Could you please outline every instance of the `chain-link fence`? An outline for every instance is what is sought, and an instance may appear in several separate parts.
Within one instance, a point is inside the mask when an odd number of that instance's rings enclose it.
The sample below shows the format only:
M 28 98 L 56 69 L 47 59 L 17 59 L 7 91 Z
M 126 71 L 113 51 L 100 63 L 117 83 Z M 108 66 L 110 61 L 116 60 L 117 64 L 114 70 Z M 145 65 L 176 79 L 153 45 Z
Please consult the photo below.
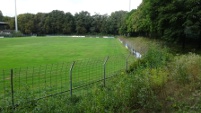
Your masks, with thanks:
M 128 67 L 135 59 L 132 55 L 119 55 L 117 56 L 110 56 L 103 58 L 92 59 L 86 60 L 76 61 L 64 63 L 53 64 L 47 65 L 43 65 L 36 67 L 17 68 L 11 69 L 5 69 L 1 70 L 0 75 L 0 109 L 10 106 L 13 108 L 18 105 L 24 101 L 29 101 L 41 99 L 50 96 L 59 95 L 57 94 L 67 93 L 67 95 L 71 96 L 76 93 L 73 91 L 78 89 L 83 88 L 88 85 L 99 82 L 102 82 L 103 86 L 107 85 L 105 80 L 113 76 L 123 70 L 127 69 Z

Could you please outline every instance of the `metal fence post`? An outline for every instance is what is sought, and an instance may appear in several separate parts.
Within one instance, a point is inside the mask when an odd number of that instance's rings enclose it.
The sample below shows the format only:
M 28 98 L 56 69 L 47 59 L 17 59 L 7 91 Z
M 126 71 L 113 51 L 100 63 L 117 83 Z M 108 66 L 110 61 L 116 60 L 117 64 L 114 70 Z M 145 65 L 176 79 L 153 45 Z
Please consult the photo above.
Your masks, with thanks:
M 14 113 L 14 91 L 13 78 L 13 69 L 11 69 L 11 93 L 12 105 L 12 109 Z
M 109 55 L 105 60 L 103 65 L 104 67 L 104 73 L 103 78 L 104 88 L 105 86 L 106 74 L 106 64 L 109 58 Z
M 132 54 L 129 54 L 126 59 L 126 72 L 128 69 L 128 60 L 131 55 Z
M 74 60 L 72 64 L 73 65 L 71 65 L 69 74 L 70 84 L 70 95 L 72 98 L 72 73 L 75 62 Z

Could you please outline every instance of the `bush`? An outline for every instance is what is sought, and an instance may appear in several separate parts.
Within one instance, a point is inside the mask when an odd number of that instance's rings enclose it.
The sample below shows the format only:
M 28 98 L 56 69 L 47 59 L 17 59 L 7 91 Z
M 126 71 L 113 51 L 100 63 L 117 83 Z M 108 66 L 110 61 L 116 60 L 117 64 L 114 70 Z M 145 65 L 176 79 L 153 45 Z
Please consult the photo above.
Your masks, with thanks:
M 179 56 L 175 57 L 174 62 L 170 65 L 172 65 L 172 71 L 171 73 L 173 78 L 174 78 L 179 82 L 183 84 L 186 84 L 192 82 L 200 81 L 201 79 L 201 57 L 198 55 L 190 53 L 191 54 Z
M 11 34 L 5 34 L 4 37 L 23 37 L 24 36 L 19 30 L 18 32 L 12 31 Z
M 160 68 L 158 69 L 153 69 L 149 70 L 150 72 L 148 73 L 150 73 L 149 77 L 150 83 L 152 89 L 159 89 L 163 88 L 166 82 L 167 82 L 167 78 L 168 72 L 165 70 Z
M 104 88 L 102 86 L 102 88 L 95 86 L 88 95 L 85 96 L 79 104 L 78 102 L 79 109 L 83 112 L 91 112 L 95 113 L 104 112 L 113 112 L 117 113 L 122 112 L 139 112 L 143 109 L 147 112 L 154 112 L 152 111 L 159 112 L 161 109 L 161 105 L 157 98 L 155 91 L 154 89 L 153 91 L 152 85 L 155 86 L 163 84 L 163 82 L 157 82 L 161 80 L 157 80 L 152 83 L 150 80 L 155 78 L 148 78 L 148 76 L 147 71 L 149 74 L 148 68 L 146 71 L 142 71 L 145 69 L 139 68 L 138 67 L 135 74 L 124 75 L 120 75 L 116 78 L 113 79 L 113 81 L 106 85 L 108 86 Z
M 23 35 L 19 30 L 18 32 L 14 32 L 10 35 L 13 37 L 23 37 Z
M 168 50 L 166 48 L 162 49 L 158 46 L 153 46 L 151 47 L 150 47 L 143 57 L 132 64 L 131 64 L 129 69 L 128 72 L 132 72 L 138 68 L 138 67 L 142 67 L 147 68 L 145 67 L 152 68 L 159 68 L 164 66 L 168 64 L 166 63 L 171 60 L 170 59 L 172 58 L 172 55 L 168 53 Z
M 147 111 L 145 112 L 153 112 L 153 111 L 157 112 L 161 109 L 161 105 L 159 101 L 157 99 L 157 95 L 154 89 L 154 88 L 159 87 L 156 85 L 161 85 L 155 81 L 151 81 L 155 78 L 151 78 L 154 76 L 149 69 L 150 68 L 138 68 L 135 73 L 134 76 L 133 78 L 132 76 L 132 81 L 130 85 L 134 86 L 132 87 L 134 88 L 130 89 L 131 94 L 132 94 L 130 98 L 133 99 L 129 101 L 133 101 L 132 104 L 133 105 L 135 105 L 135 109 L 143 109 Z M 161 80 L 164 81 L 166 80 Z M 162 83 L 161 81 L 160 83 Z
M 146 63 L 146 67 L 147 66 L 151 68 L 157 68 L 163 66 L 167 64 L 167 61 L 171 60 L 170 59 L 170 55 L 167 50 L 166 48 L 162 49 L 158 46 L 153 47 L 155 46 L 151 47 L 150 47 L 145 55 L 144 55 L 143 59 L 144 59 Z

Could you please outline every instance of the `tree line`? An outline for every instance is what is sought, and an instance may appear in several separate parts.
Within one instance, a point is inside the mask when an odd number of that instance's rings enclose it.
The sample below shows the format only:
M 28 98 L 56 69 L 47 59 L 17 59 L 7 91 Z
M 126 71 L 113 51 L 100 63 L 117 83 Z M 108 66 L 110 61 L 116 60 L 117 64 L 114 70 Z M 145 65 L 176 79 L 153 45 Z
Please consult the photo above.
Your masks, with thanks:
M 137 10 L 134 10 L 128 13 L 128 14 L 125 21 L 124 19 L 124 26 L 122 26 L 122 30 L 132 35 L 140 35 L 152 38 L 157 38 L 165 40 L 168 42 L 172 42 L 181 44 L 184 49 L 185 45 L 192 42 L 195 43 L 201 48 L 201 0 L 143 0 L 141 4 L 138 8 Z
M 99 15 L 101 14 L 90 15 L 90 13 L 86 11 L 82 11 L 73 15 L 69 12 L 65 13 L 63 11 L 55 10 L 49 13 L 26 14 L 22 14 L 18 15 L 18 21 L 19 29 L 22 33 L 27 34 L 81 34 L 110 34 L 115 35 L 138 36 L 146 36 L 146 37 L 162 39 L 168 42 L 180 43 L 185 49 L 186 43 L 194 42 L 198 43 L 199 48 L 201 48 L 201 0 L 170 0 L 166 1 L 162 0 L 142 0 L 141 4 L 138 8 L 133 10 L 129 12 L 125 11 L 117 11 L 110 14 L 112 15 Z M 9 23 L 11 29 L 14 29 L 14 17 L 3 17 L 4 21 Z M 0 15 L 0 19 L 2 18 Z
M 65 35 L 76 34 L 82 35 L 89 34 L 106 34 L 117 35 L 119 34 L 119 30 L 120 26 L 124 23 L 120 23 L 126 15 L 128 13 L 125 11 L 117 11 L 110 14 L 112 15 L 106 15 L 108 14 L 102 15 L 98 14 L 92 15 L 90 15 L 90 13 L 86 11 L 82 11 L 73 15 L 69 12 L 65 13 L 62 11 L 57 10 L 53 10 L 53 11 L 49 13 L 45 13 L 29 14 L 31 13 L 22 14 L 18 15 L 18 25 L 19 31 L 20 31 L 24 34 L 36 34 L 40 35 L 49 34 L 67 34 Z M 9 23 L 10 29 L 14 30 L 15 26 L 15 24 L 14 17 L 10 17 L 6 16 L 2 20 Z

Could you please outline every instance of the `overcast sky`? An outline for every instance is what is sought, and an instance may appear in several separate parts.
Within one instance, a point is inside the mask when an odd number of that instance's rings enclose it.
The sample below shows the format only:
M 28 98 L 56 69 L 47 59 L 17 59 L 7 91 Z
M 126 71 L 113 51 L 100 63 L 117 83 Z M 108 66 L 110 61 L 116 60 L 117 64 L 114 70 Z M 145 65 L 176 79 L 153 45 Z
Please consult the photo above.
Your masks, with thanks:
M 52 11 L 53 10 L 60 10 L 66 12 L 70 12 L 73 14 L 75 14 L 77 12 L 84 11 L 88 11 L 92 15 L 96 13 L 103 14 L 111 14 L 111 12 L 122 10 L 127 11 L 129 10 L 129 0 L 16 0 L 17 4 L 17 14 L 30 13 L 37 14 L 35 13 L 41 12 L 48 13 Z M 14 16 L 15 14 L 15 7 L 14 9 L 15 4 L 15 0 L 0 0 L 0 9 L 2 12 L 4 16 Z M 143 0 L 131 0 L 131 9 L 136 9 L 142 1 Z

